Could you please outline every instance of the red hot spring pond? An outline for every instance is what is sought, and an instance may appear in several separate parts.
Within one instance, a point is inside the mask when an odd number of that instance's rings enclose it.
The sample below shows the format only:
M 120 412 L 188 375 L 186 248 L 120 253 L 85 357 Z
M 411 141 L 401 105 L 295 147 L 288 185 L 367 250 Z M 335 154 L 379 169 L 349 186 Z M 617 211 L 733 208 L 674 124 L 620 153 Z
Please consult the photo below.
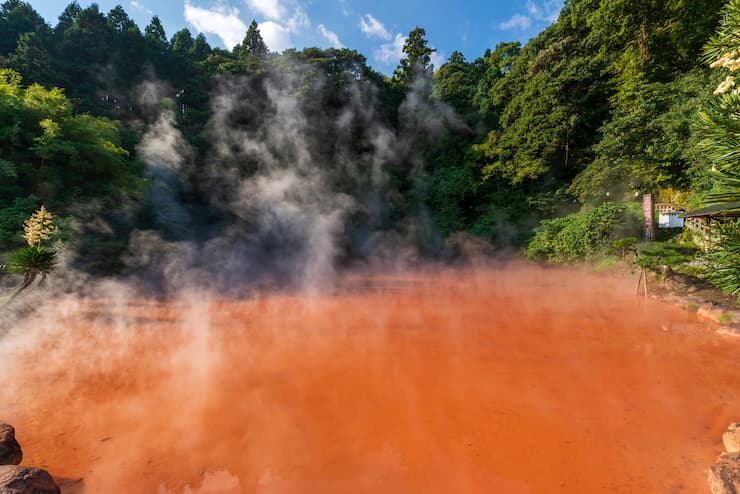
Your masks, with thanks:
M 194 290 L 169 303 L 140 299 L 117 287 L 101 287 L 95 298 L 65 298 L 52 301 L 0 339 L 0 419 L 14 425 L 25 453 L 24 464 L 45 467 L 60 481 L 63 493 L 222 494 L 375 493 L 707 493 L 706 470 L 721 450 L 721 433 L 729 423 L 740 420 L 740 339 L 716 334 L 715 327 L 682 310 L 634 296 L 635 281 L 562 270 L 516 265 L 465 270 L 419 271 L 394 275 L 347 276 L 331 294 L 261 293 L 241 300 L 225 299 Z

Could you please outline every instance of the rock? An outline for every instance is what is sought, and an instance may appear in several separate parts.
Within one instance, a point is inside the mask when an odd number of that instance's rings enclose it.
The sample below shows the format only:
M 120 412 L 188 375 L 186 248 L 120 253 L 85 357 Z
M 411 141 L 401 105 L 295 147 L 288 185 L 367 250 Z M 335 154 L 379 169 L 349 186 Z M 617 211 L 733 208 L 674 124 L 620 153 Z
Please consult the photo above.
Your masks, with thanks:
M 728 453 L 740 452 L 740 423 L 734 423 L 729 426 L 727 430 L 723 435 L 723 442 L 726 449 Z
M 0 494 L 60 494 L 60 490 L 50 474 L 44 470 L 36 468 L 10 465 L 0 466 Z
M 709 482 L 712 494 L 740 494 L 740 453 L 726 453 L 722 454 L 711 468 L 708 477 Z M 0 494 L 2 490 L 0 487 Z
M 0 423 L 0 465 L 18 465 L 22 460 L 23 456 L 21 448 L 15 437 L 15 431 L 13 427 L 7 424 Z
M 702 306 L 697 310 L 697 315 L 703 318 L 710 319 L 711 319 L 712 313 L 713 309 L 714 310 L 713 306 L 709 304 L 706 304 Z

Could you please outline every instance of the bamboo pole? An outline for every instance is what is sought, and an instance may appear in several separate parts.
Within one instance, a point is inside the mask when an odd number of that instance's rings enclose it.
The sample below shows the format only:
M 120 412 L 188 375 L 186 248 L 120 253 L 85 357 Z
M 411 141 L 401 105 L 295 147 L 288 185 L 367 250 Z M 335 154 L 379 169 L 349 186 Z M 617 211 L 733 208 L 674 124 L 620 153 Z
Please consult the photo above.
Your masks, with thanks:
M 636 291 L 636 296 L 640 294 L 640 289 L 642 285 L 645 299 L 649 298 L 648 297 L 648 289 L 647 282 L 648 284 L 646 267 L 642 267 L 640 273 L 638 280 Z

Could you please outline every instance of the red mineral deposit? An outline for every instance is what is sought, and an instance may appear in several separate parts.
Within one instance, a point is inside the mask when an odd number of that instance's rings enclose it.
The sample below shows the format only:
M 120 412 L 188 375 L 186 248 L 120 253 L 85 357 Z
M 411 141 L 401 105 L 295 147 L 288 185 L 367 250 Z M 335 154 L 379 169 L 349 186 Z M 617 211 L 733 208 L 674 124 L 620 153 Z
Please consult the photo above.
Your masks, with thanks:
M 563 270 L 516 266 L 457 271 L 422 271 L 406 274 L 345 276 L 334 291 L 322 294 L 260 293 L 233 300 L 192 290 L 173 301 L 158 302 L 102 290 L 96 298 L 55 299 L 10 332 L 0 344 L 0 362 L 4 384 L 0 389 L 0 418 L 15 426 L 26 464 L 44 467 L 58 479 L 64 493 L 220 494 L 391 493 L 707 493 L 706 471 L 721 449 L 720 439 L 727 424 L 737 420 L 740 403 L 740 340 L 723 336 L 688 312 L 634 296 L 634 281 Z

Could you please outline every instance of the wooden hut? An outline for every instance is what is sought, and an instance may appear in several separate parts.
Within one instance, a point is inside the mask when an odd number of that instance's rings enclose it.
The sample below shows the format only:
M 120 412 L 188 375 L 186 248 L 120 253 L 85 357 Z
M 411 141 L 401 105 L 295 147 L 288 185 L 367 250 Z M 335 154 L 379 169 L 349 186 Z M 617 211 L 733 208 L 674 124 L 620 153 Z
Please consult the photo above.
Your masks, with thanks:
M 740 218 L 740 202 L 733 202 L 714 205 L 688 212 L 681 215 L 685 221 L 685 227 L 693 232 L 698 243 L 702 245 L 705 249 L 710 247 L 716 240 L 716 226 L 725 222 Z

